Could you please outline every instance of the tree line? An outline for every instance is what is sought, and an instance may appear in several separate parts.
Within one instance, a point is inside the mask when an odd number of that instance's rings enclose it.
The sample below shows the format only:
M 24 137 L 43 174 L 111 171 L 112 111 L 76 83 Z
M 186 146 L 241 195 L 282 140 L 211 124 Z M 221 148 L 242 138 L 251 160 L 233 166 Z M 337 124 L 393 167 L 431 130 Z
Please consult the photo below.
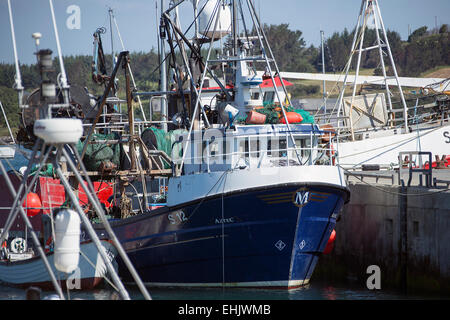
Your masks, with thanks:
M 450 65 L 450 34 L 447 25 L 443 25 L 438 29 L 432 30 L 422 27 L 412 32 L 406 41 L 401 40 L 399 32 L 388 30 L 387 34 L 398 72 L 400 76 L 417 76 L 433 67 Z M 307 46 L 303 38 L 303 33 L 299 30 L 291 30 L 288 24 L 272 25 L 265 24 L 264 28 L 280 71 L 303 72 L 322 72 L 321 47 Z M 130 62 L 138 90 L 149 91 L 158 89 L 159 73 L 158 69 L 159 57 L 157 51 L 153 49 L 149 52 L 136 52 L 130 53 Z M 347 63 L 355 31 L 350 32 L 346 29 L 341 32 L 334 32 L 325 42 L 325 64 L 327 72 L 341 73 Z M 88 55 L 64 56 L 64 62 L 68 79 L 70 84 L 85 87 L 94 94 L 100 94 L 103 89 L 92 81 L 92 56 Z M 5 108 L 11 125 L 16 128 L 19 122 L 17 95 L 13 88 L 15 76 L 15 65 L 2 63 L 0 67 L 0 100 Z M 20 66 L 23 86 L 30 90 L 39 87 L 40 78 L 36 64 Z M 374 75 L 381 74 L 378 50 L 371 50 L 363 54 L 361 64 L 362 68 L 374 69 Z M 294 88 L 293 97 L 304 95 L 313 94 L 320 90 L 319 86 L 312 85 Z M 376 44 L 376 34 L 374 29 L 366 29 L 363 47 L 368 47 Z M 105 55 L 106 69 L 111 72 L 112 59 L 111 55 Z M 119 85 L 124 83 L 123 78 L 119 74 Z M 59 66 L 57 58 L 54 58 L 54 66 Z M 355 69 L 355 58 L 351 65 L 351 69 Z M 0 120 L 0 125 L 4 127 L 3 116 Z M 391 65 L 385 55 L 386 66 Z

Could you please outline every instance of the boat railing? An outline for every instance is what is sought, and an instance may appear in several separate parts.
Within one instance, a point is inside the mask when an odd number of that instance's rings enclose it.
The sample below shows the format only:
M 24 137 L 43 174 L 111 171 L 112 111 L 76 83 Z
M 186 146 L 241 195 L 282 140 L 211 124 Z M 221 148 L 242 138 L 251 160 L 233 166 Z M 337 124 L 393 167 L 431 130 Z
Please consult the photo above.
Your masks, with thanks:
M 190 174 L 200 172 L 220 171 L 249 168 L 257 168 L 278 167 L 308 165 L 334 165 L 337 154 L 333 148 L 334 131 L 316 130 L 314 134 L 312 131 L 307 134 L 293 134 L 296 146 L 295 148 L 287 132 L 277 136 L 266 134 L 235 136 L 231 139 L 223 138 L 207 139 L 199 141 L 195 140 L 191 142 L 191 149 L 187 158 L 186 156 L 184 167 L 186 174 Z M 178 159 L 173 161 L 176 166 L 181 164 L 182 159 Z
M 424 116 L 423 114 L 418 117 L 413 116 L 407 118 L 411 121 L 409 121 L 409 127 L 415 130 L 417 125 L 422 126 L 424 125 L 429 126 L 437 125 L 436 126 L 442 125 L 445 122 L 450 122 L 450 114 L 444 116 L 439 118 L 429 119 L 423 119 L 427 116 L 436 115 L 436 113 L 429 113 Z M 377 127 L 355 130 L 354 133 L 355 136 L 362 135 L 363 138 L 365 134 L 368 134 L 378 132 L 382 132 L 386 130 L 398 130 L 399 134 L 404 125 L 400 124 L 396 125 L 388 125 Z M 336 125 L 335 129 L 338 134 L 339 140 L 340 141 L 346 140 L 352 136 L 350 126 L 338 126 Z M 401 121 L 402 123 L 403 119 L 400 118 Z
M 111 131 L 115 131 L 123 133 L 128 128 L 129 122 L 125 120 L 126 121 L 116 121 L 104 122 L 100 122 L 95 125 L 96 129 L 110 129 Z M 170 121 L 163 121 L 149 120 L 145 121 L 143 120 L 141 121 L 135 121 L 134 126 L 137 133 L 141 134 L 146 129 L 152 126 L 158 126 L 162 124 L 169 123 L 173 123 Z M 84 123 L 83 127 L 89 128 L 93 125 L 89 123 Z
M 338 133 L 340 141 L 345 140 L 359 134 L 364 134 L 377 131 L 401 129 L 404 128 L 405 119 L 404 118 L 404 108 L 394 108 L 396 109 L 387 110 L 389 114 L 387 121 L 383 125 L 352 131 L 351 125 L 343 125 L 342 120 L 346 120 L 349 121 L 350 117 L 345 115 L 338 115 L 337 113 L 317 114 L 314 116 L 319 124 L 329 124 L 333 126 Z M 422 125 L 441 125 L 445 122 L 450 122 L 450 113 L 446 99 L 441 105 L 438 101 L 426 104 L 417 104 L 414 106 L 407 107 L 407 120 L 408 126 L 414 129 L 413 126 Z M 403 114 L 399 118 L 395 115 L 399 113 Z

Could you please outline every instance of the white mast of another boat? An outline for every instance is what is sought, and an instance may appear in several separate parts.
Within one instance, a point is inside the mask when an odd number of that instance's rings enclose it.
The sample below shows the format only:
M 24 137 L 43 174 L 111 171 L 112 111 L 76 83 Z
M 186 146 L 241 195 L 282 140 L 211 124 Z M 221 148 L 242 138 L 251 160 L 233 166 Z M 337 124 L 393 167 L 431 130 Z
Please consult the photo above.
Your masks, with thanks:
M 160 73 L 160 91 L 163 92 L 161 100 L 161 113 L 163 122 L 162 123 L 162 129 L 167 133 L 167 123 L 166 123 L 168 115 L 167 94 L 163 93 L 167 91 L 166 67 L 165 52 L 165 33 L 164 28 L 162 24 L 162 17 L 164 13 L 164 0 L 161 0 L 160 8 L 161 14 L 161 20 L 159 28 L 160 28 L 159 36 L 160 46 L 160 69 L 159 67 Z
M 402 88 L 398 76 L 390 47 L 389 42 L 382 18 L 378 3 L 378 0 L 362 0 L 362 2 L 357 22 L 349 59 L 346 66 L 346 71 L 342 89 L 337 102 L 338 110 L 337 112 L 338 118 L 341 113 L 344 95 L 347 84 L 347 79 L 353 56 L 356 52 L 358 53 L 357 60 L 356 73 L 354 79 L 352 96 L 350 102 L 349 121 L 352 141 L 355 140 L 352 117 L 353 107 L 353 103 L 356 95 L 357 79 L 359 75 L 362 53 L 370 50 L 379 49 L 380 60 L 388 102 L 389 110 L 392 116 L 392 110 L 391 93 L 387 81 L 392 78 L 396 80 L 403 107 L 403 111 L 404 133 L 409 132 L 408 125 L 407 107 Z M 373 14 L 375 25 L 375 31 L 377 39 L 377 45 L 369 47 L 363 48 L 364 37 L 367 26 L 369 15 Z M 382 48 L 387 48 L 387 53 L 389 57 L 394 77 L 387 77 L 386 69 L 383 57 L 384 53 Z M 383 39 L 380 38 L 379 29 L 381 29 Z
M 321 37 L 321 49 L 322 67 L 322 73 L 325 74 L 325 67 L 324 48 L 324 31 L 322 30 L 320 31 Z M 326 82 L 327 81 L 323 80 L 323 101 L 324 113 L 325 115 L 327 110 L 326 105 L 327 96 L 326 91 Z
M 58 32 L 54 11 L 53 5 L 53 1 L 49 0 L 50 9 L 51 13 L 56 42 L 60 67 L 60 74 L 58 84 L 61 88 L 63 92 L 64 103 L 69 105 L 69 88 L 70 88 L 67 82 L 67 78 L 62 55 Z
M 11 33 L 13 46 L 15 65 L 16 72 L 15 79 L 15 88 L 18 92 L 19 97 L 19 106 L 23 105 L 22 104 L 22 100 L 23 96 L 24 88 L 22 85 L 22 82 L 18 59 L 16 43 L 14 26 L 10 0 L 8 0 L 8 6 L 10 22 Z

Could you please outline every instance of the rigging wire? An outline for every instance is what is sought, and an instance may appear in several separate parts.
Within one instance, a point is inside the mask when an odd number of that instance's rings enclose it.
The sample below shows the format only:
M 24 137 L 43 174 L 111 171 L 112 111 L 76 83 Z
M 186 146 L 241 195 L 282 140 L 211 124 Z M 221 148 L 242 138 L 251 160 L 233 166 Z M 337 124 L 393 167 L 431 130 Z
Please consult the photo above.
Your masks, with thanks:
M 185 35 L 187 34 L 195 23 L 195 20 L 198 19 L 198 18 L 203 11 L 207 3 L 208 2 L 206 2 L 198 13 L 197 15 L 189 26 L 184 34 Z M 157 70 L 161 68 L 162 64 L 165 63 L 171 54 L 172 53 L 168 53 L 160 64 L 150 73 L 149 77 L 151 77 Z M 176 43 L 174 47 L 175 50 L 178 46 L 178 43 Z M 163 53 L 161 52 L 161 54 L 165 54 Z

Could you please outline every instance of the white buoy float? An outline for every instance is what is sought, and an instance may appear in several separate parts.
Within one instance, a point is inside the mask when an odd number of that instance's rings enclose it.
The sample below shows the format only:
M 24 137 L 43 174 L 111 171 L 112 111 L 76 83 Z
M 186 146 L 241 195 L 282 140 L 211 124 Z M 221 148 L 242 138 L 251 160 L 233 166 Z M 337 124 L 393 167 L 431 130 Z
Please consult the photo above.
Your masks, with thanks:
M 62 210 L 55 216 L 55 231 L 54 262 L 56 269 L 62 272 L 69 273 L 73 272 L 78 266 L 80 250 L 80 219 L 77 212 L 73 210 Z
M 83 133 L 82 122 L 80 119 L 58 118 L 54 118 L 50 119 L 40 119 L 35 121 L 34 126 L 34 134 L 38 137 L 42 139 L 47 143 L 59 144 L 72 143 L 77 143 L 81 137 Z

